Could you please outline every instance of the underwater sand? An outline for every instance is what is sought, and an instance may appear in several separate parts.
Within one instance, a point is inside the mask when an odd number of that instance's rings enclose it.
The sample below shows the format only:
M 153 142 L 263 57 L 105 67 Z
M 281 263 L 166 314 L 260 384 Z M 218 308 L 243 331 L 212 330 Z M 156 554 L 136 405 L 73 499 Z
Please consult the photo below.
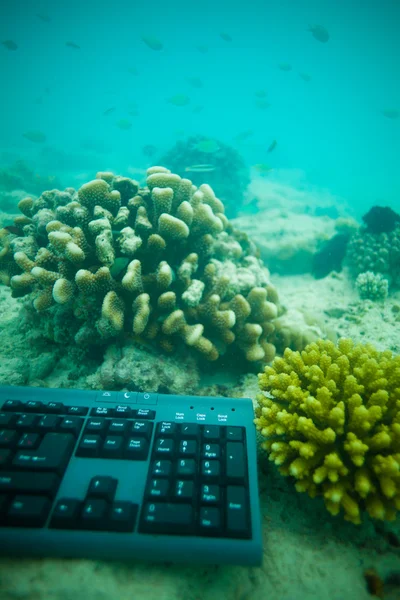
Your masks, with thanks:
M 169 600 L 337 600 L 371 600 L 363 574 L 366 568 L 374 568 L 383 580 L 393 573 L 400 575 L 399 523 L 374 523 L 370 520 L 358 527 L 347 523 L 340 517 L 331 517 L 320 500 L 296 493 L 289 480 L 279 475 L 274 465 L 261 459 L 259 467 L 259 477 L 264 545 L 263 567 L 203 566 L 59 559 L 0 559 L 0 600 Z M 400 294 L 392 296 L 383 305 L 359 301 L 344 273 L 316 281 L 312 276 L 272 277 L 284 304 L 303 311 L 324 330 L 328 328 L 343 336 L 351 336 L 355 341 L 372 342 L 380 349 L 389 348 L 399 353 L 400 337 Z M 53 387 L 66 382 L 68 362 L 55 361 L 51 346 L 31 335 L 31 350 L 26 342 L 29 330 L 23 331 L 18 317 L 20 301 L 11 299 L 7 288 L 0 287 L 0 383 L 18 384 L 21 370 L 31 368 L 29 379 Z M 233 395 L 254 397 L 258 389 L 256 375 L 247 375 L 232 391 Z M 400 586 L 386 586 L 384 600 L 400 599 Z M 78 387 L 84 387 L 85 381 L 83 375 L 73 382 Z M 39 350 L 43 356 L 34 358 Z M 388 538 L 388 531 L 396 534 Z

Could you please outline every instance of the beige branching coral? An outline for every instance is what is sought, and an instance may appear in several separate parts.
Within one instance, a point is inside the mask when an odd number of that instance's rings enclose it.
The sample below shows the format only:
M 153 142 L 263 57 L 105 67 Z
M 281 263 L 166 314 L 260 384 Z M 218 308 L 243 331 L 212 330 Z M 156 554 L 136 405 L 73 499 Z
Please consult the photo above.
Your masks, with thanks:
M 235 231 L 224 214 L 224 206 L 206 183 L 197 188 L 188 180 L 157 166 L 147 171 L 147 187 L 141 188 L 137 182 L 105 172 L 98 173 L 96 179 L 85 184 L 77 191 L 70 188 L 45 192 L 36 200 L 25 198 L 18 204 L 22 215 L 15 220 L 15 226 L 0 231 L 0 280 L 11 287 L 13 296 L 31 296 L 34 307 L 51 326 L 46 327 L 58 342 L 72 336 L 77 344 L 86 345 L 126 336 L 154 343 L 170 353 L 183 344 L 209 360 L 216 360 L 232 348 L 249 361 L 271 361 L 276 353 L 271 338 L 274 328 L 273 322 L 280 310 L 276 291 L 269 281 L 269 273 L 259 260 L 255 246 L 245 234 Z

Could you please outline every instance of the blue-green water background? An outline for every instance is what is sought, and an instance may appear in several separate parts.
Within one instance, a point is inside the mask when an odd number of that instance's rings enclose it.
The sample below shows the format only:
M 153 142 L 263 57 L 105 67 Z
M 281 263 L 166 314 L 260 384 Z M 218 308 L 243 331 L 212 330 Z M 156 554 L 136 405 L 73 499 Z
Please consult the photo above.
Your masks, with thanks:
M 238 148 L 249 165 L 266 162 L 277 169 L 302 169 L 308 181 L 347 199 L 358 215 L 377 202 L 400 210 L 399 119 L 388 119 L 380 112 L 386 108 L 400 109 L 399 51 L 400 2 L 391 0 L 361 2 L 284 0 L 278 2 L 217 0 L 153 2 L 118 0 L 111 2 L 4 0 L 0 8 L 0 40 L 14 40 L 19 48 L 14 52 L 0 45 L 1 94 L 0 99 L 0 157 L 2 167 L 21 157 L 29 161 L 37 173 L 60 176 L 64 186 L 76 184 L 71 175 L 92 178 L 97 170 L 110 169 L 125 175 L 128 167 L 145 168 L 152 162 L 141 153 L 144 144 L 154 144 L 160 153 L 170 148 L 181 134 L 201 133 L 232 144 L 235 135 L 252 128 L 255 134 Z M 331 35 L 327 44 L 317 41 L 307 29 L 313 23 L 324 25 Z M 21 135 L 28 130 L 42 130 L 48 138 L 45 144 L 35 144 Z M 255 91 L 265 89 L 271 106 L 265 111 L 255 107 Z M 153 51 L 142 40 L 143 35 L 157 36 L 164 45 L 163 51 Z M 190 105 L 179 108 L 165 100 L 176 94 L 190 95 Z M 200 77 L 204 85 L 201 89 L 192 89 L 186 77 Z M 117 120 L 128 118 L 133 126 L 127 131 L 117 128 Z M 275 151 L 268 156 L 266 151 L 273 138 L 279 142 Z M 294 67 L 289 73 L 279 69 L 278 64 L 288 62 Z M 128 111 L 135 103 L 139 114 L 130 118 Z M 305 83 L 298 73 L 307 72 L 313 79 Z M 65 46 L 68 40 L 80 45 L 80 50 Z M 50 16 L 50 23 L 37 18 L 37 13 Z M 231 43 L 220 37 L 221 31 L 231 35 Z M 208 45 L 208 53 L 199 53 L 198 45 Z M 103 111 L 116 106 L 114 113 L 106 117 Z M 193 106 L 205 106 L 201 113 L 193 113 Z M 137 76 L 128 72 L 131 67 L 137 68 Z

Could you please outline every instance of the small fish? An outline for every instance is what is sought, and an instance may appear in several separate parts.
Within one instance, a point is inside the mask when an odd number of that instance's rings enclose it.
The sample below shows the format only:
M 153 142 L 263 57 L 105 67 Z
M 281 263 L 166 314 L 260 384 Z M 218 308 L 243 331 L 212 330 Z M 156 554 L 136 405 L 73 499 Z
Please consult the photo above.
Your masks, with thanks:
M 187 95 L 183 94 L 177 94 L 167 99 L 167 102 L 176 106 L 181 107 L 188 105 L 190 103 L 190 99 Z
M 43 132 L 36 130 L 32 130 L 26 132 L 21 135 L 27 139 L 35 143 L 42 143 L 46 141 L 46 136 Z
M 309 74 L 305 73 L 299 73 L 300 78 L 306 82 L 307 82 L 311 81 L 311 76 Z
M 256 107 L 260 109 L 264 110 L 270 107 L 271 105 L 267 100 L 262 98 L 258 98 L 255 103 Z
M 8 232 L 18 236 L 22 237 L 24 234 L 22 229 L 18 227 L 13 225 L 8 225 L 10 226 L 5 226 L 3 229 L 7 230 Z
M 103 116 L 106 116 L 113 113 L 116 109 L 116 107 L 111 107 L 107 109 L 103 112 Z
M 157 150 L 156 146 L 150 144 L 146 144 L 148 145 L 143 146 L 142 151 L 144 155 L 149 157 L 150 159 L 157 151 Z
M 163 49 L 163 44 L 158 38 L 151 36 L 146 36 L 146 35 L 141 38 L 144 43 L 151 49 L 157 51 L 159 51 Z
M 51 22 L 51 18 L 47 15 L 43 13 L 36 13 L 36 16 L 41 20 L 44 22 L 48 23 Z
M 277 141 L 274 139 L 270 145 L 267 150 L 267 154 L 268 153 L 272 152 L 275 149 L 277 145 Z
M 76 42 L 69 41 L 64 44 L 68 47 L 70 47 L 76 49 L 80 49 L 80 46 L 75 43 Z
M 5 40 L 1 42 L 2 45 L 8 49 L 8 50 L 13 51 L 17 50 L 18 46 L 14 41 L 10 40 Z
M 329 33 L 326 28 L 320 25 L 309 25 L 308 29 L 316 40 L 321 41 L 319 42 L 326 43 L 330 38 L 330 37 Z
M 189 166 L 185 168 L 185 172 L 201 173 L 210 172 L 214 171 L 216 167 L 214 165 L 208 164 L 197 164 L 199 165 L 195 165 Z
M 139 115 L 140 114 L 138 110 L 136 108 L 132 108 L 132 109 L 128 111 L 128 114 L 131 116 L 135 117 Z
M 203 87 L 203 83 L 201 79 L 197 77 L 186 77 L 186 81 L 193 87 L 198 89 Z
M 199 106 L 195 106 L 192 111 L 195 114 L 197 114 L 201 112 L 204 108 L 204 106 L 198 105 Z
M 199 52 L 204 54 L 208 52 L 208 46 L 204 45 L 200 45 L 196 46 L 196 48 Z
M 129 67 L 128 70 L 128 72 L 132 75 L 137 76 L 139 74 L 137 68 L 133 67 Z
M 232 38 L 228 33 L 222 32 L 219 34 L 222 39 L 227 42 L 232 42 Z
M 219 143 L 214 140 L 203 140 L 195 144 L 195 148 L 197 151 L 205 153 L 210 154 L 217 152 L 220 148 Z
M 234 137 L 234 140 L 237 142 L 242 142 L 249 138 L 250 136 L 254 134 L 254 131 L 252 130 L 246 130 L 242 132 L 241 132 Z
M 129 120 L 125 119 L 121 119 L 115 124 L 122 130 L 128 130 L 132 127 L 132 123 Z
M 261 175 L 265 175 L 269 174 L 272 170 L 272 168 L 268 165 L 264 163 L 260 163 L 253 166 L 253 168 Z
M 278 68 L 283 71 L 286 72 L 288 72 L 292 70 L 292 66 L 288 63 L 280 63 L 279 65 L 278 63 Z
M 266 96 L 267 95 L 265 90 L 261 89 L 262 90 L 258 90 L 255 92 L 255 96 L 259 98 L 265 98 Z
M 384 117 L 391 119 L 397 119 L 400 115 L 400 111 L 397 109 L 392 108 L 388 108 L 381 111 Z

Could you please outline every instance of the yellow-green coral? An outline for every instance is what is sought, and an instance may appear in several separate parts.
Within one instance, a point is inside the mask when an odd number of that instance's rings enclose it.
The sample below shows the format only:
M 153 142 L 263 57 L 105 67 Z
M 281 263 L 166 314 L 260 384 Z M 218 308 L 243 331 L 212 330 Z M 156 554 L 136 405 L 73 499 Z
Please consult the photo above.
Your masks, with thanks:
M 129 178 L 116 176 L 109 172 L 99 172 L 95 180 L 86 183 L 76 191 L 72 188 L 45 192 L 37 199 L 27 198 L 20 201 L 19 208 L 23 214 L 11 229 L 0 231 L 0 280 L 11 287 L 13 296 L 31 296 L 34 308 L 41 313 L 41 321 L 56 341 L 70 339 L 81 345 L 107 342 L 112 337 L 150 340 L 168 352 L 185 345 L 209 360 L 216 360 L 231 349 L 235 355 L 250 361 L 270 361 L 276 352 L 272 342 L 273 323 L 280 309 L 276 291 L 270 283 L 268 270 L 259 261 L 256 248 L 246 235 L 235 231 L 224 214 L 224 207 L 209 185 L 194 186 L 190 180 L 179 177 L 163 167 L 148 168 L 145 188 Z
M 288 349 L 259 375 L 260 388 L 268 394 L 259 394 L 255 423 L 257 428 L 266 439 L 262 445 L 283 475 L 295 477 L 297 491 L 306 492 L 312 497 L 323 496 L 326 507 L 333 516 L 343 510 L 345 519 L 357 524 L 361 523 L 361 513 L 364 509 L 373 518 L 392 521 L 400 507 L 400 356 L 393 356 L 390 351 L 379 352 L 371 345 L 354 345 L 352 340 L 341 338 L 336 346 L 332 341 L 320 340 L 309 345 L 301 352 Z

